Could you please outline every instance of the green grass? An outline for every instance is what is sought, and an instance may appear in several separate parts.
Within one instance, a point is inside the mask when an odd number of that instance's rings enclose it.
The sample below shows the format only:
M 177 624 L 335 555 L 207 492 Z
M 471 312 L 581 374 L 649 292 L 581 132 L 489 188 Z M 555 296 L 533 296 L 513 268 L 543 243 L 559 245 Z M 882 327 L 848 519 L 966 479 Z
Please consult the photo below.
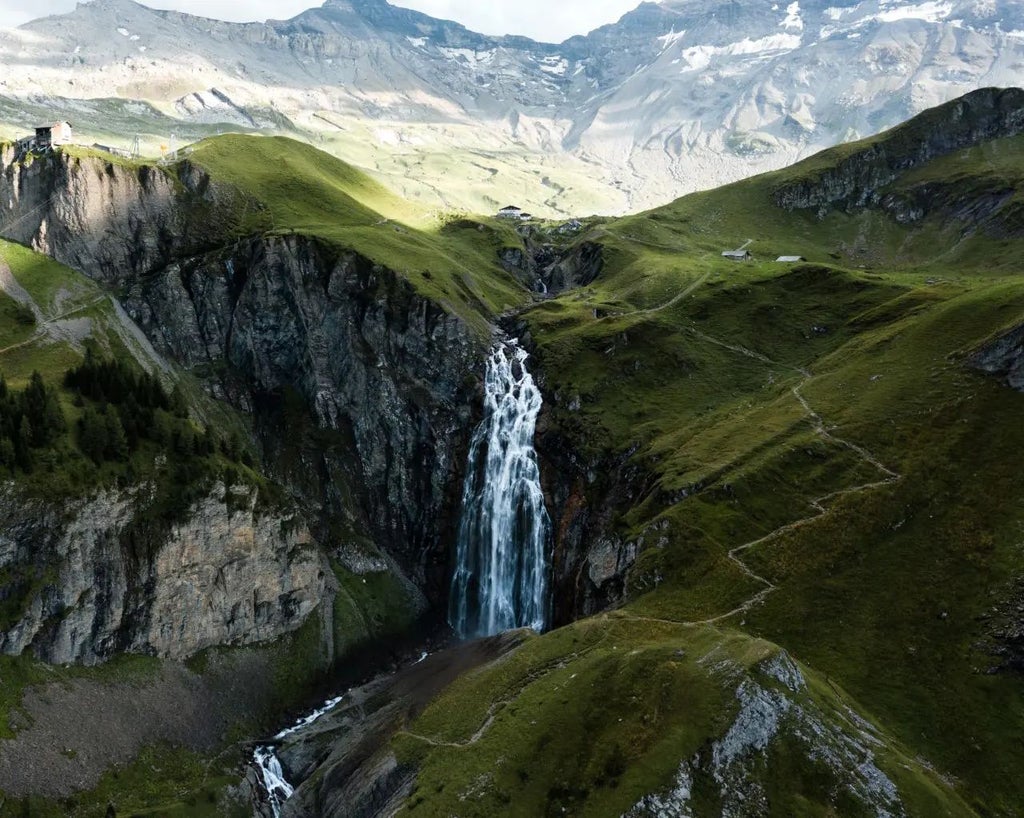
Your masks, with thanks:
M 278 234 L 294 233 L 314 237 L 339 251 L 353 251 L 401 275 L 421 294 L 437 302 L 483 333 L 493 316 L 523 304 L 529 296 L 525 288 L 498 266 L 497 251 L 509 240 L 504 228 L 464 220 L 454 224 L 425 209 L 401 199 L 354 167 L 309 146 L 283 137 L 225 136 L 199 143 L 188 159 L 208 171 L 215 181 L 229 184 L 261 204 L 262 227 Z
M 871 145 L 849 146 L 785 171 L 683 199 L 653 212 L 597 224 L 586 238 L 604 245 L 605 270 L 591 286 L 536 305 L 525 313 L 548 392 L 560 399 L 549 407 L 551 421 L 591 463 L 611 462 L 628 450 L 652 489 L 631 506 L 616 509 L 617 535 L 645 545 L 627 579 L 630 601 L 623 613 L 686 623 L 726 614 L 765 587 L 728 559 L 728 551 L 782 529 L 781 534 L 740 555 L 747 566 L 779 587 L 762 604 L 727 621 L 798 655 L 813 673 L 848 691 L 911 757 L 921 756 L 950 778 L 971 808 L 983 815 L 1013 814 L 1024 801 L 1024 788 L 1012 771 L 1024 765 L 1024 703 L 1017 678 L 993 674 L 985 612 L 1006 598 L 1021 569 L 1020 536 L 1024 521 L 1019 463 L 1024 396 L 969 370 L 966 357 L 986 341 L 1024 321 L 1024 279 L 1019 278 L 1022 244 L 1013 207 L 1021 197 L 1023 140 L 1017 136 L 951 155 L 896 179 L 886 191 L 908 197 L 932 195 L 936 207 L 920 223 L 900 224 L 881 210 L 790 213 L 775 207 L 771 196 L 779 186 L 809 179 Z M 795 756 L 774 771 L 774 803 L 788 805 L 777 814 L 824 814 L 814 803 L 814 772 Z M 992 193 L 1010 190 L 1009 205 L 975 231 L 965 230 L 957 212 Z M 723 262 L 720 252 L 751 239 L 756 262 Z M 534 745 L 528 752 L 565 762 L 583 751 L 562 746 L 548 754 Z M 887 485 L 885 473 L 845 441 L 865 449 L 902 478 Z M 906 783 L 923 798 L 913 814 L 943 814 L 925 806 L 931 785 Z M 811 262 L 793 267 L 769 261 L 780 254 L 804 254 Z M 581 691 L 579 708 L 602 708 L 601 694 Z M 797 387 L 821 420 L 811 417 L 792 390 Z M 785 800 L 795 791 L 809 796 L 808 805 Z M 625 708 L 601 717 L 630 719 Z M 827 514 L 812 505 L 822 497 Z
M 257 736 L 271 735 L 296 712 L 303 712 L 323 694 L 330 670 L 323 642 L 332 636 L 323 632 L 321 617 L 315 612 L 300 629 L 269 644 L 245 648 L 212 648 L 189 661 L 190 670 L 203 676 L 204 682 L 223 693 L 245 689 L 253 693 L 247 712 L 228 725 L 223 743 L 209 752 L 198 752 L 178 746 L 164 744 L 146 747 L 129 763 L 108 770 L 94 788 L 61 800 L 4 798 L 0 786 L 0 816 L 16 818 L 26 814 L 43 818 L 68 815 L 77 818 L 102 818 L 111 802 L 119 815 L 160 816 L 251 816 L 251 804 L 240 802 L 231 790 L 241 782 L 241 768 L 247 757 L 246 742 Z M 115 685 L 128 681 L 142 686 L 161 670 L 161 662 L 154 658 L 125 655 L 98 667 L 51 667 L 25 657 L 0 657 L 0 738 L 11 738 L 9 715 L 19 707 L 26 689 L 31 686 L 66 683 L 82 678 Z
M 26 305 L 12 298 L 5 293 L 0 292 L 0 350 L 26 341 L 34 335 L 36 320 L 30 308 Z
M 18 282 L 29 294 L 47 317 L 54 317 L 58 312 L 64 313 L 74 309 L 101 295 L 101 291 L 93 282 L 50 258 L 20 245 L 0 239 L 0 262 L 9 266 Z M 61 296 L 60 304 L 57 296 Z
M 740 711 L 734 688 L 744 676 L 770 685 L 757 668 L 778 651 L 772 645 L 725 629 L 675 627 L 617 617 L 598 617 L 529 641 L 512 654 L 453 683 L 393 744 L 400 761 L 419 765 L 420 773 L 402 816 L 464 815 L 469 816 L 622 815 L 647 795 L 671 789 L 681 763 L 709 755 L 711 742 L 727 732 Z M 806 746 L 790 737 L 774 742 L 763 756 L 771 763 L 754 762 L 750 775 L 771 793 L 772 815 L 868 815 L 825 764 L 811 760 Z M 972 815 L 943 782 L 911 758 L 897 741 L 883 733 L 876 747 L 878 764 L 899 781 L 910 816 Z M 848 713 L 860 710 L 856 702 L 806 669 L 810 689 L 795 695 L 802 705 L 849 729 Z M 709 775 L 697 773 L 691 793 L 697 815 L 720 813 L 720 787 Z M 835 813 L 836 800 L 849 808 Z
M 362 576 L 351 573 L 336 562 L 332 567 L 340 588 L 334 603 L 335 627 L 336 631 L 335 646 L 339 654 L 362 647 L 373 641 L 381 641 L 400 636 L 408 631 L 416 621 L 418 612 L 414 609 L 409 592 L 394 575 L 388 572 L 372 572 Z

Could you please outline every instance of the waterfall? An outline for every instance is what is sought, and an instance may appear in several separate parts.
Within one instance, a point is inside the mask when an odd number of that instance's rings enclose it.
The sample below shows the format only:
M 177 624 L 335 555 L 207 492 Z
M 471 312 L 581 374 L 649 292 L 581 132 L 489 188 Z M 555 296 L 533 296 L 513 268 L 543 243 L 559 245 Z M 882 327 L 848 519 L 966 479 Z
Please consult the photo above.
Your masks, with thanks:
M 294 787 L 286 780 L 284 771 L 273 746 L 259 746 L 254 750 L 253 763 L 258 772 L 274 818 L 280 818 L 282 805 L 294 794 Z M 298 721 L 292 726 L 281 731 L 274 737 L 275 741 L 279 741 L 313 724 L 328 713 L 342 701 L 344 697 L 338 697 L 329 700 L 321 707 Z
M 528 355 L 514 340 L 493 348 L 488 359 L 485 380 L 485 416 L 472 437 L 462 498 L 462 514 L 458 535 L 456 564 L 450 595 L 449 622 L 462 638 L 491 635 L 522 626 L 544 631 L 549 617 L 548 582 L 548 545 L 552 528 L 542 493 L 534 441 L 536 423 L 542 404 L 542 396 L 526 366 Z

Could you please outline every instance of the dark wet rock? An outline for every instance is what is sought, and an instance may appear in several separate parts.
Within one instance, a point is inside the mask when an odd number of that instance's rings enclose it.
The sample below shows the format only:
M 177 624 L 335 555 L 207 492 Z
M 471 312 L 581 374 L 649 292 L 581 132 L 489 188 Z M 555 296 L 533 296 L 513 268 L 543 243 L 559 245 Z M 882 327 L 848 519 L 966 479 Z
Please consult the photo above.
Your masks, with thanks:
M 970 365 L 984 372 L 1002 378 L 1010 387 L 1024 392 L 1024 325 L 1021 325 L 986 345 L 969 359 Z
M 287 737 L 276 750 L 289 781 L 298 785 L 294 796 L 284 805 L 283 814 L 287 818 L 315 815 L 325 818 L 360 818 L 394 814 L 412 790 L 416 769 L 401 765 L 391 749 L 391 737 L 409 726 L 433 699 L 459 677 L 516 649 L 527 634 L 517 631 L 461 645 L 430 656 L 416 664 L 348 692 L 339 706 L 310 727 Z

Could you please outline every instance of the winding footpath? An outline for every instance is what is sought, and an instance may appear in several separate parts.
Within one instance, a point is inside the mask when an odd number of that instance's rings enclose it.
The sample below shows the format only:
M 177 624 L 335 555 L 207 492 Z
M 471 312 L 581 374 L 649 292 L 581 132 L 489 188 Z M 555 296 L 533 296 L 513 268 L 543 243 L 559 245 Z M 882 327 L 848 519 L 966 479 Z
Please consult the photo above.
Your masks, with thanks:
M 699 628 L 717 625 L 747 613 L 764 602 L 778 587 L 772 581 L 756 572 L 742 559 L 743 555 L 784 535 L 809 525 L 829 513 L 828 504 L 837 499 L 893 485 L 902 479 L 901 475 L 887 466 L 864 447 L 833 434 L 822 417 L 809 403 L 802 391 L 815 377 L 810 370 L 775 361 L 764 355 L 739 345 L 724 342 L 691 327 L 682 327 L 691 335 L 768 366 L 792 371 L 802 376 L 802 381 L 791 389 L 794 399 L 799 403 L 818 436 L 836 445 L 850 450 L 880 473 L 881 479 L 828 493 L 809 501 L 814 513 L 780 527 L 754 540 L 729 549 L 727 556 L 743 574 L 761 586 L 760 590 L 735 608 L 724 613 L 700 620 L 676 620 L 638 615 L 622 610 L 605 615 L 612 618 L 655 623 L 684 628 Z M 447 741 L 406 731 L 398 733 L 434 747 L 466 749 L 476 745 L 489 731 L 502 709 L 513 702 L 524 689 L 549 671 L 551 667 L 545 666 L 530 673 L 510 696 L 492 704 L 479 728 L 468 739 L 461 741 Z M 706 279 L 706 274 L 669 301 L 657 307 L 628 314 L 637 315 L 656 313 L 672 306 L 695 291 Z M 579 656 L 561 657 L 557 664 L 568 663 Z
M 75 307 L 38 324 L 36 329 L 28 339 L 1 349 L 0 355 L 31 345 L 38 342 L 49 335 L 48 328 L 53 325 L 88 309 L 108 299 L 108 295 L 101 295 L 88 302 Z
M 799 372 L 804 380 L 791 390 L 819 437 L 853 452 L 884 475 L 883 479 L 828 493 L 809 501 L 815 513 L 780 527 L 759 538 L 733 548 L 726 554 L 742 573 L 763 586 L 761 590 L 732 610 L 710 618 L 699 620 L 675 620 L 647 617 L 621 611 L 615 614 L 621 618 L 639 621 L 647 621 L 686 627 L 700 627 L 718 624 L 748 612 L 765 601 L 778 588 L 770 579 L 758 574 L 741 559 L 741 555 L 781 536 L 809 525 L 828 513 L 827 503 L 844 496 L 857 494 L 891 485 L 901 480 L 902 476 L 884 464 L 868 450 L 831 432 L 820 414 L 816 412 L 801 392 L 815 377 L 809 370 L 779 363 L 761 354 L 741 346 L 726 343 L 691 328 L 683 328 L 695 336 L 767 365 Z

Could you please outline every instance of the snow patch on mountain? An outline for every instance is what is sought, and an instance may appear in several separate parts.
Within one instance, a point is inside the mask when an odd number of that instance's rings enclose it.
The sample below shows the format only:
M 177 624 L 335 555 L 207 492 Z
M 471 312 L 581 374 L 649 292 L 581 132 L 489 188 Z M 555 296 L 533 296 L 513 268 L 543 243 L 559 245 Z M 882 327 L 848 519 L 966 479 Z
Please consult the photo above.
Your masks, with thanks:
M 760 0 L 671 0 L 642 4 L 618 22 L 558 45 L 487 36 L 377 0 L 336 0 L 286 21 L 235 24 L 155 10 L 124 0 L 94 0 L 65 15 L 44 18 L 12 31 L 0 31 L 0 62 L 23 68 L 0 76 L 0 109 L 24 126 L 50 101 L 54 118 L 82 103 L 90 113 L 75 113 L 76 130 L 110 144 L 128 144 L 139 131 L 158 144 L 201 124 L 274 130 L 309 138 L 366 167 L 405 194 L 480 210 L 502 205 L 511 184 L 533 212 L 554 214 L 582 210 L 615 213 L 659 204 L 683 194 L 786 165 L 838 142 L 879 132 L 922 110 L 984 85 L 1019 85 L 1024 57 L 1024 0 L 860 0 L 796 0 L 769 5 Z M 144 113 L 129 122 L 109 115 L 115 95 L 143 103 L 155 119 L 147 132 Z M 457 199 L 448 200 L 434 177 L 441 166 Z M 550 187 L 534 184 L 538 172 L 557 183 Z M 477 164 L 501 170 L 477 178 Z M 389 155 L 398 143 L 403 157 Z
M 704 71 L 715 61 L 726 57 L 749 56 L 762 56 L 768 53 L 794 50 L 800 47 L 802 39 L 799 35 L 787 34 L 773 34 L 754 40 L 749 38 L 723 46 L 700 45 L 687 48 L 682 53 L 682 57 L 687 63 L 682 71 Z
M 950 2 L 937 2 L 933 0 L 916 5 L 909 5 L 891 0 L 887 0 L 880 4 L 883 10 L 877 14 L 867 18 L 886 23 L 909 19 L 919 19 L 931 22 L 939 22 L 947 18 L 953 13 L 954 4 Z
M 785 18 L 780 25 L 787 30 L 803 31 L 804 27 L 804 23 L 800 13 L 800 4 L 798 1 L 791 3 L 787 8 Z

